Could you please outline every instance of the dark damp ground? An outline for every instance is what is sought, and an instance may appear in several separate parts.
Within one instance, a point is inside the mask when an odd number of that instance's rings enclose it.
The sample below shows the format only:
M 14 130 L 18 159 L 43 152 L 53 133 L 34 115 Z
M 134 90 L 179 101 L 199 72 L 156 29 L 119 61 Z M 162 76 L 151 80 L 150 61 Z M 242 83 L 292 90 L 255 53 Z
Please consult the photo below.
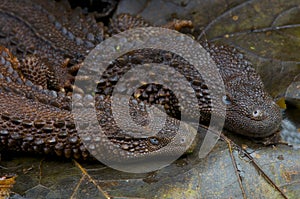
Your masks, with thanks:
M 300 149 L 300 113 L 299 109 L 295 106 L 290 106 L 286 111 L 285 113 L 286 119 L 283 120 L 282 125 L 282 129 L 281 134 L 284 140 L 294 147 L 294 149 Z

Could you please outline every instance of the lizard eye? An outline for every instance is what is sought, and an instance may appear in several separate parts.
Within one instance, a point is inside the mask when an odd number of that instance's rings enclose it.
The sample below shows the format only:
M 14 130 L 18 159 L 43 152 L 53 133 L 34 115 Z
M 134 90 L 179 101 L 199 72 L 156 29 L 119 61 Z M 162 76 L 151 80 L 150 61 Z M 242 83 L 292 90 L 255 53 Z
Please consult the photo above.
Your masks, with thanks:
M 222 98 L 222 102 L 226 105 L 230 105 L 231 104 L 231 100 L 230 99 L 227 95 L 224 95 Z
M 150 138 L 150 143 L 154 145 L 158 145 L 159 144 L 159 140 L 157 138 L 153 137 Z
M 263 116 L 262 115 L 262 111 L 258 109 L 256 109 L 252 112 L 252 116 L 256 118 L 257 117 Z

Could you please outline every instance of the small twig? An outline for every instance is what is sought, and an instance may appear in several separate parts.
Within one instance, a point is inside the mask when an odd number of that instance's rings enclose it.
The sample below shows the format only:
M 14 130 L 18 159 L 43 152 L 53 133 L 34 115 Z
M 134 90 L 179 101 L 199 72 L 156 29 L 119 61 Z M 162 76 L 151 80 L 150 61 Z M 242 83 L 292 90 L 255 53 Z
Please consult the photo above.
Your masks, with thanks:
M 227 139 L 224 139 L 226 142 L 229 148 L 229 151 L 233 166 L 238 180 L 239 185 L 241 189 L 242 193 L 244 199 L 247 199 L 247 197 L 243 186 L 241 177 L 238 172 L 237 163 L 236 165 L 236 160 L 233 154 L 232 147 L 230 146 L 232 146 L 230 141 L 232 141 L 227 138 L 228 137 L 223 136 Z
M 73 160 L 73 161 L 75 164 L 81 171 L 84 175 L 84 177 L 86 176 L 97 188 L 103 195 L 106 199 L 111 199 L 112 197 L 107 194 L 97 183 L 87 172 L 76 160 Z M 77 185 L 76 187 L 78 190 L 79 185 Z M 82 181 L 83 178 L 82 177 L 80 181 Z
M 288 199 L 288 198 L 284 193 L 275 183 L 263 170 L 261 167 L 249 153 L 243 149 L 238 145 L 236 144 L 231 140 L 225 136 L 226 135 L 221 134 L 220 137 L 231 145 L 233 146 L 242 152 L 250 161 L 258 171 L 270 185 L 271 185 L 281 194 L 283 198 Z
M 74 190 L 73 189 L 73 193 L 70 197 L 70 199 L 72 199 L 76 198 L 75 195 L 77 192 L 80 186 L 84 179 L 85 179 L 86 175 L 83 175 L 78 182 Z
M 42 166 L 45 159 L 43 159 L 40 161 L 39 168 L 39 185 L 41 182 L 43 173 L 42 170 Z

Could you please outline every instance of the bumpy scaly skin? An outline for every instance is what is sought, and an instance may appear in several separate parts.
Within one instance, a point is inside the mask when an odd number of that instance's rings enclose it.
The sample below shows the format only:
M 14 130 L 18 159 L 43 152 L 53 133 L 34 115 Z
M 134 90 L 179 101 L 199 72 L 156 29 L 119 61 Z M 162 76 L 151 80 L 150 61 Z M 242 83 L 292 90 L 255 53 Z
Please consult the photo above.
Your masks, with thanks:
M 0 10 L 0 44 L 7 47 L 20 59 L 25 58 L 26 55 L 35 54 L 38 58 L 40 62 L 44 61 L 48 68 L 53 71 L 56 79 L 54 84 L 47 87 L 57 89 L 63 87 L 67 87 L 69 82 L 67 65 L 71 64 L 73 65 L 81 61 L 94 46 L 103 40 L 103 23 L 96 23 L 95 19 L 90 15 L 86 16 L 82 14 L 80 9 L 71 12 L 71 9 L 65 1 L 58 3 L 54 1 L 31 1 L 23 0 L 19 1 L 15 0 L 11 1 L 1 1 Z
M 251 63 L 244 58 L 243 54 L 239 53 L 236 49 L 228 47 L 203 44 L 207 51 L 209 51 L 213 59 L 217 65 L 224 82 L 226 91 L 226 97 L 224 96 L 223 100 L 226 105 L 226 115 L 225 128 L 233 132 L 251 137 L 266 137 L 274 133 L 279 128 L 282 118 L 281 112 L 279 106 L 275 103 L 270 95 L 265 91 L 263 83 L 259 75 L 255 71 Z
M 9 50 L 3 47 L 0 48 L 0 142 L 2 147 L 10 150 L 43 153 L 84 159 L 90 157 L 89 153 L 82 143 L 81 139 L 91 139 L 88 135 L 78 137 L 71 111 L 70 98 L 63 93 L 47 90 L 48 87 L 57 90 L 72 82 L 72 76 L 69 71 L 74 72 L 92 47 L 103 40 L 103 25 L 95 22 L 91 16 L 82 16 L 80 10 L 72 11 L 66 6 L 57 6 L 55 2 L 33 1 L 5 1 L 0 7 L 0 44 L 7 46 L 22 62 L 12 55 Z M 201 113 L 208 113 L 208 117 L 203 118 L 204 124 L 208 120 L 211 109 L 210 104 L 209 91 L 202 79 L 185 60 L 171 53 L 157 50 L 150 51 L 146 49 L 122 56 L 108 67 L 105 77 L 100 81 L 96 95 L 97 116 L 106 130 L 105 134 L 109 137 L 111 142 L 119 146 L 125 151 L 132 153 L 149 153 L 162 147 L 171 140 L 175 132 L 173 126 L 178 124 L 176 106 L 172 106 L 177 102 L 167 89 L 154 85 L 141 88 L 133 95 L 140 102 L 159 103 L 165 105 L 169 116 L 165 128 L 154 138 L 136 139 L 125 137 L 125 133 L 116 126 L 109 109 L 109 102 L 108 97 L 104 95 L 111 92 L 112 87 L 121 75 L 136 64 L 151 62 L 166 64 L 183 73 L 191 83 L 199 100 L 199 105 Z M 204 47 L 208 50 L 216 63 L 223 78 L 225 84 L 227 95 L 223 100 L 227 105 L 227 111 L 225 128 L 246 136 L 259 137 L 265 137 L 275 132 L 279 125 L 281 120 L 280 110 L 265 91 L 259 76 L 255 72 L 251 64 L 244 59 L 242 55 L 232 48 L 211 45 L 204 43 Z M 110 25 L 110 32 L 115 33 L 130 28 L 150 25 L 141 18 L 135 18 L 128 15 L 122 15 Z M 191 25 L 186 22 L 168 26 L 178 28 Z M 81 117 L 89 117 L 89 112 L 84 112 Z M 81 106 L 80 101 L 80 95 L 75 105 Z M 118 68 L 117 72 L 118 76 L 115 78 L 116 72 L 113 68 Z M 43 72 L 38 76 L 36 71 Z

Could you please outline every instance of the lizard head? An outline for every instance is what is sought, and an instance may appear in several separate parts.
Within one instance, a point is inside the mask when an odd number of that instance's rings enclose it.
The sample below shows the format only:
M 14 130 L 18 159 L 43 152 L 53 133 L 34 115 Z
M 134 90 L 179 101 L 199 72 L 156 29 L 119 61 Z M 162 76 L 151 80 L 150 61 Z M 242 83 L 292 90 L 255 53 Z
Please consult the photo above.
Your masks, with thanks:
M 245 67 L 243 72 L 235 73 L 237 75 L 227 75 L 224 82 L 225 84 L 226 95 L 222 99 L 223 103 L 226 104 L 226 113 L 225 128 L 236 133 L 251 137 L 265 137 L 270 135 L 274 133 L 279 127 L 282 119 L 281 112 L 279 106 L 275 103 L 270 95 L 265 91 L 264 86 L 259 75 L 256 73 L 252 67 Z
M 222 101 L 226 106 L 226 111 L 225 128 L 230 131 L 243 135 L 251 137 L 266 137 L 276 132 L 280 125 L 282 118 L 281 112 L 279 106 L 275 103 L 270 95 L 265 91 L 263 83 L 261 79 L 250 62 L 246 60 L 243 54 L 239 52 L 235 48 L 224 45 L 204 44 L 204 46 L 209 52 L 216 64 L 225 86 L 226 94 L 222 97 Z

